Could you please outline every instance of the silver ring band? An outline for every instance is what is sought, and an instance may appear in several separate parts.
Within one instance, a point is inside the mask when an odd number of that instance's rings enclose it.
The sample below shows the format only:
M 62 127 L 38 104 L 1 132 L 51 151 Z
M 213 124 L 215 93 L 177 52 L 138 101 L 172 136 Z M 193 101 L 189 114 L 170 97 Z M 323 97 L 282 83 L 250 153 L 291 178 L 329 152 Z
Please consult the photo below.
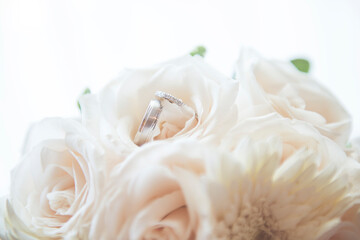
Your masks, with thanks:
M 140 146 L 147 142 L 151 140 L 152 134 L 157 124 L 157 122 L 162 110 L 162 106 L 159 100 L 151 100 L 145 113 L 134 139 L 134 143 Z

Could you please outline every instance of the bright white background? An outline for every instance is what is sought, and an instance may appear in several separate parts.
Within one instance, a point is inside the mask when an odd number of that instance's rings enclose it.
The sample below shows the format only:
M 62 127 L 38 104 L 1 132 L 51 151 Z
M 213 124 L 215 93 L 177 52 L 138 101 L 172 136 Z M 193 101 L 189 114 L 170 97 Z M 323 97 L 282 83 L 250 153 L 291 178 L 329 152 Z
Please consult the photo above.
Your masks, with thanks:
M 204 0 L 183 0 L 179 1 L 165 0 L 145 1 L 90 0 L 0 0 L 0 196 L 8 190 L 10 168 L 18 161 L 24 136 L 29 125 L 43 118 L 53 116 L 73 117 L 78 115 L 76 100 L 85 87 L 89 87 L 96 92 L 124 67 L 145 66 L 185 54 L 201 43 L 208 48 L 207 61 L 220 70 L 231 75 L 240 47 L 251 46 L 268 58 L 288 60 L 294 57 L 305 57 L 311 60 L 312 66 L 311 74 L 333 91 L 354 117 L 354 136 L 360 136 L 360 2 L 356 0 L 293 1 L 289 0 L 218 1 Z

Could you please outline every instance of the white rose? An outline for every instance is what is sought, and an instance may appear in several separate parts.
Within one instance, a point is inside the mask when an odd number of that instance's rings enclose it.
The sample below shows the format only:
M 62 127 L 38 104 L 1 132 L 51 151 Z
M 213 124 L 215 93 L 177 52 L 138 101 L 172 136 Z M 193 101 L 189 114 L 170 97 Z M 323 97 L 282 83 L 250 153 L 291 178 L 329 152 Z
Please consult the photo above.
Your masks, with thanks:
M 3 216 L 4 229 L 0 229 L 6 239 L 57 239 L 61 238 L 76 239 L 86 239 L 87 228 L 91 219 L 91 213 L 90 209 L 98 193 L 99 187 L 103 184 L 102 169 L 103 153 L 96 140 L 76 121 L 59 119 L 47 119 L 34 126 L 28 137 L 29 141 L 25 147 L 26 151 L 22 160 L 12 172 L 11 177 L 11 188 L 10 195 L 6 203 Z
M 206 224 L 206 219 L 209 213 L 209 208 L 206 204 L 204 189 L 198 188 L 200 184 L 199 177 L 205 172 L 204 161 L 220 161 L 217 155 L 213 153 L 212 149 L 190 140 L 180 140 L 173 143 L 162 141 L 150 143 L 134 152 L 123 162 L 116 167 L 107 182 L 107 186 L 101 194 L 103 201 L 99 203 L 90 231 L 90 239 L 129 239 L 133 240 L 140 239 L 207 239 L 206 235 L 210 230 Z
M 189 116 L 176 112 L 170 105 L 164 106 L 161 116 L 163 117 L 159 124 L 158 134 L 154 140 L 171 140 L 190 137 L 209 142 L 220 142 L 222 137 L 237 122 L 237 110 L 235 102 L 238 92 L 238 82 L 231 79 L 221 74 L 205 63 L 200 56 L 185 56 L 162 64 L 149 69 L 134 70 L 128 69 L 123 71 L 118 78 L 109 84 L 99 95 L 84 95 L 80 101 L 82 108 L 82 121 L 93 133 L 99 136 L 106 148 L 116 152 L 118 156 L 125 156 L 137 148 L 133 141 L 135 135 L 142 120 L 150 100 L 155 99 L 155 91 L 163 91 L 183 100 L 192 110 Z
M 302 120 L 311 123 L 324 135 L 332 139 L 344 147 L 347 142 L 351 128 L 351 120 L 349 115 L 335 97 L 325 88 L 317 82 L 312 80 L 308 74 L 301 73 L 290 63 L 284 63 L 265 60 L 250 50 L 244 50 L 237 63 L 237 72 L 236 77 L 245 89 L 251 96 L 253 106 L 269 105 L 269 111 L 275 111 L 287 118 Z
M 282 154 L 283 159 L 286 159 L 299 149 L 304 148 L 312 149 L 322 155 L 325 160 L 331 155 L 339 153 L 337 144 L 328 138 L 324 136 L 313 126 L 309 123 L 293 119 L 284 118 L 277 113 L 272 113 L 260 117 L 256 117 L 245 120 L 236 125 L 222 142 L 221 146 L 226 150 L 234 151 L 242 140 L 249 137 L 259 141 L 274 136 L 279 137 L 282 141 L 283 146 L 282 149 L 283 153 Z

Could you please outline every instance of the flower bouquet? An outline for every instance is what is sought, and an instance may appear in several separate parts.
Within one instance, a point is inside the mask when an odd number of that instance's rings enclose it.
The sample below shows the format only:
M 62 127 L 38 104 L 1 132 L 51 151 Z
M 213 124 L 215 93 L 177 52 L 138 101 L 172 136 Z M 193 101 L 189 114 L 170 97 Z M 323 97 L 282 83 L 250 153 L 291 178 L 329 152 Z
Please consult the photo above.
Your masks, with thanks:
M 87 91 L 80 97 L 81 119 L 49 118 L 33 125 L 27 135 L 21 162 L 12 170 L 10 194 L 1 199 L 0 214 L 0 238 L 5 239 L 93 239 L 97 240 L 120 239 L 219 239 L 263 240 L 360 240 L 360 171 L 359 142 L 350 142 L 351 118 L 336 98 L 308 74 L 298 70 L 295 63 L 270 61 L 251 50 L 243 50 L 237 62 L 234 77 L 230 78 L 208 65 L 202 57 L 205 49 L 199 48 L 197 52 L 145 69 L 126 69 L 96 95 Z

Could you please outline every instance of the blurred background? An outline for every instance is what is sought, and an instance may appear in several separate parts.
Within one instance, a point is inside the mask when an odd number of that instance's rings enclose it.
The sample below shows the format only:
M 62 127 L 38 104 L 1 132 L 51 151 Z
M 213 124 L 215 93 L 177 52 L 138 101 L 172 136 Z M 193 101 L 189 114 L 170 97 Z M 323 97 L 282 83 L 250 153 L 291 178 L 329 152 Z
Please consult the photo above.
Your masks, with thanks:
M 76 103 L 81 92 L 88 86 L 95 93 L 110 80 L 115 77 L 122 68 L 147 66 L 188 53 L 197 45 L 204 45 L 207 49 L 206 61 L 231 77 L 240 48 L 246 46 L 254 48 L 265 57 L 287 61 L 293 58 L 302 57 L 311 60 L 310 74 L 329 88 L 346 107 L 354 119 L 353 130 L 353 137 L 360 135 L 360 0 L 304 0 L 300 1 L 278 0 L 254 0 L 250 1 L 234 0 L 184 0 L 180 1 L 166 0 L 135 0 L 129 1 L 107 0 L 0 0 L 0 196 L 8 191 L 10 170 L 18 161 L 24 137 L 30 124 L 43 118 L 52 116 L 75 117 L 79 115 Z

